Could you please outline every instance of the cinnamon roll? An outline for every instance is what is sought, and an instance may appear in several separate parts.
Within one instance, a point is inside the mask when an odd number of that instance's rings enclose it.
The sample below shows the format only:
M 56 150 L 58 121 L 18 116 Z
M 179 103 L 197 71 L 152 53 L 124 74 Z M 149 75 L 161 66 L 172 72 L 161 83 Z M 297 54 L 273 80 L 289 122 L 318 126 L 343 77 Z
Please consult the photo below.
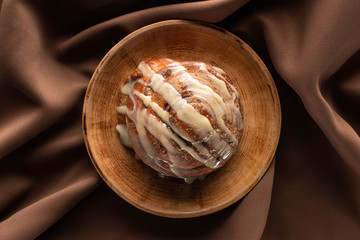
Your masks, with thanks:
M 241 137 L 243 128 L 242 111 L 239 95 L 234 86 L 230 83 L 230 79 L 222 69 L 202 62 L 188 61 L 177 61 L 169 59 L 153 59 L 148 61 L 141 62 L 138 67 L 128 78 L 122 87 L 117 109 L 118 121 L 116 128 L 124 145 L 133 148 L 138 158 L 156 171 L 162 176 L 166 176 L 185 179 L 186 182 L 191 182 L 195 179 L 206 175 L 224 165 L 234 153 Z

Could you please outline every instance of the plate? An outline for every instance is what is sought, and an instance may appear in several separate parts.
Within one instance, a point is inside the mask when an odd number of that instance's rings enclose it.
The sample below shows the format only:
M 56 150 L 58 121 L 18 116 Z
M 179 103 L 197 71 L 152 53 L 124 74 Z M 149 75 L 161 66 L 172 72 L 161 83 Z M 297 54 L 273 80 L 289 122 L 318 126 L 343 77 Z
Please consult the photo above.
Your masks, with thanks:
M 275 84 L 265 65 L 253 50 L 243 41 L 228 31 L 211 24 L 184 20 L 168 20 L 149 25 L 131 33 L 115 45 L 106 55 L 95 70 L 88 86 L 84 101 L 83 114 L 83 133 L 86 146 L 92 162 L 101 177 L 119 196 L 134 206 L 146 212 L 160 216 L 174 218 L 185 218 L 201 216 L 216 212 L 229 206 L 244 197 L 259 181 L 265 173 L 272 160 L 278 144 L 281 124 L 281 113 L 279 100 Z M 203 180 L 198 180 L 189 185 L 183 182 L 160 178 L 156 172 L 134 157 L 134 152 L 121 144 L 118 134 L 115 128 L 117 120 L 116 110 L 120 88 L 128 75 L 135 70 L 141 61 L 164 57 L 174 59 L 200 61 L 222 68 L 234 82 L 235 86 L 239 92 L 243 107 L 244 123 L 244 131 L 236 153 L 223 167 L 210 174 Z

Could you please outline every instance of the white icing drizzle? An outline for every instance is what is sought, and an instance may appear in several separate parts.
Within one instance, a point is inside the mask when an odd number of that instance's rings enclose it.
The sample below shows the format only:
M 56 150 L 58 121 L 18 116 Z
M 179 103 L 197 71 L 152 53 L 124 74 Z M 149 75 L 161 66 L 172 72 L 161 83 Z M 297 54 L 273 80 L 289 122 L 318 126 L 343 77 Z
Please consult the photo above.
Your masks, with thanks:
M 116 124 L 116 130 L 117 130 L 124 145 L 128 147 L 132 147 L 128 134 L 127 129 L 125 125 L 118 124 L 117 126 Z
M 178 165 L 183 161 L 178 155 L 178 149 L 174 146 L 172 142 L 176 142 L 180 149 L 187 152 L 195 159 L 210 168 L 217 168 L 222 161 L 226 160 L 231 156 L 238 141 L 233 133 L 227 127 L 224 121 L 224 118 L 243 129 L 241 114 L 234 102 L 238 97 L 238 93 L 232 85 L 228 84 L 232 90 L 232 94 L 228 90 L 226 80 L 221 74 L 226 74 L 221 68 L 211 67 L 219 74 L 213 75 L 207 69 L 206 64 L 197 62 L 190 62 L 196 64 L 202 72 L 206 73 L 209 80 L 219 93 L 219 95 L 210 87 L 199 82 L 194 75 L 188 73 L 183 65 L 186 62 L 181 63 L 168 59 L 169 63 L 167 67 L 177 79 L 177 80 L 185 85 L 187 91 L 189 91 L 197 98 L 204 102 L 207 109 L 213 117 L 218 127 L 230 141 L 229 143 L 213 128 L 208 118 L 201 114 L 190 104 L 181 95 L 172 85 L 166 82 L 163 76 L 155 72 L 144 62 L 139 63 L 138 68 L 144 76 L 150 80 L 149 84 L 139 79 L 133 81 L 130 77 L 128 81 L 121 89 L 121 93 L 129 97 L 133 104 L 133 110 L 128 109 L 127 106 L 117 106 L 117 113 L 126 115 L 135 124 L 138 135 L 139 142 L 149 158 L 153 160 L 159 168 L 163 168 L 161 162 L 163 160 L 156 156 L 154 148 L 146 136 L 146 129 L 162 144 L 166 151 L 167 155 L 171 162 L 170 168 L 177 177 L 184 178 L 186 182 L 192 182 L 194 178 L 187 178 L 182 175 L 182 170 L 187 169 Z M 151 101 L 151 96 L 146 96 L 133 88 L 136 82 L 149 87 L 154 91 L 158 93 L 176 113 L 177 118 L 195 129 L 201 141 L 195 141 L 192 137 L 187 135 L 170 121 L 169 112 L 165 111 L 156 103 Z M 119 133 L 124 145 L 131 147 L 126 125 L 117 125 L 116 128 Z M 140 99 L 144 104 L 146 108 L 141 108 L 137 106 L 134 96 Z M 147 111 L 148 106 L 160 117 L 161 121 Z M 204 145 L 204 144 L 211 146 L 211 152 Z M 190 142 L 191 146 L 186 142 Z
M 180 81 L 184 82 L 187 87 L 187 89 L 195 94 L 195 96 L 202 98 L 208 103 L 212 105 L 217 122 L 218 126 L 223 130 L 230 136 L 232 141 L 236 142 L 237 140 L 233 133 L 226 127 L 223 118 L 225 113 L 234 111 L 238 110 L 234 104 L 226 104 L 222 98 L 211 88 L 207 86 L 202 84 L 198 81 L 192 78 L 190 74 L 186 72 L 184 67 L 180 65 L 182 67 L 179 67 L 183 72 L 181 76 Z M 231 96 L 226 89 L 227 95 Z M 226 85 L 222 87 L 226 88 Z M 221 82 L 225 84 L 224 81 Z
M 191 125 L 199 130 L 200 137 L 204 139 L 213 131 L 213 129 L 208 119 L 195 110 L 186 100 L 182 98 L 181 94 L 170 84 L 165 82 L 163 76 L 152 71 L 143 61 L 139 66 L 139 68 L 144 74 L 144 76 L 149 78 L 150 82 L 149 86 L 154 90 L 152 91 L 159 93 L 177 114 L 177 118 L 182 121 Z
M 137 81 L 131 81 L 131 79 L 129 78 L 127 83 L 122 86 L 121 89 L 121 93 L 124 95 L 129 96 L 130 93 L 133 87 L 136 82 Z
M 117 112 L 120 114 L 125 115 L 127 112 L 127 106 L 118 106 L 117 108 Z

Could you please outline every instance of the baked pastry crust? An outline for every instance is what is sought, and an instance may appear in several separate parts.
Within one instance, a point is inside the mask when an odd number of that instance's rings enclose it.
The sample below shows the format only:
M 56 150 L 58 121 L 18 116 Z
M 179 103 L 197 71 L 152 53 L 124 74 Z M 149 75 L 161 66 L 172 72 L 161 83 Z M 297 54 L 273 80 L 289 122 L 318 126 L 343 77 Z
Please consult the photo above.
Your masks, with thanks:
M 242 108 L 238 93 L 225 72 L 219 68 L 201 62 L 189 61 L 176 61 L 169 59 L 152 59 L 139 64 L 138 68 L 130 75 L 121 89 L 118 111 L 118 123 L 116 127 L 124 144 L 133 148 L 137 156 L 146 164 L 164 176 L 182 178 L 189 182 L 196 178 L 203 176 L 223 166 L 234 153 L 238 144 L 243 131 Z

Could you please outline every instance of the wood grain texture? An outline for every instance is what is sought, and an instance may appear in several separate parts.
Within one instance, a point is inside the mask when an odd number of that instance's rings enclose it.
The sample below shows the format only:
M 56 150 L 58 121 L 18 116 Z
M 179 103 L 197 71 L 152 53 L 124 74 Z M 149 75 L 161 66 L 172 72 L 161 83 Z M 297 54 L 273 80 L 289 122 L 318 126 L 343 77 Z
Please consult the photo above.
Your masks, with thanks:
M 278 142 L 281 124 L 281 113 L 279 100 L 276 88 L 271 76 L 262 61 L 248 45 L 232 34 L 219 27 L 200 22 L 180 20 L 169 20 L 150 25 L 133 32 L 122 40 L 110 50 L 100 63 L 93 75 L 88 87 L 84 101 L 83 118 L 83 130 L 85 142 L 91 159 L 96 169 L 107 184 L 120 196 L 134 206 L 147 212 L 164 217 L 181 218 L 201 216 L 218 211 L 232 204 L 246 195 L 259 181 L 266 171 L 273 158 Z M 244 131 L 236 153 L 222 168 L 210 174 L 203 180 L 189 184 L 179 181 L 159 178 L 156 172 L 135 158 L 133 151 L 123 146 L 120 141 L 115 127 L 117 119 L 116 109 L 120 88 L 128 75 L 135 70 L 139 62 L 153 58 L 166 58 L 199 61 L 211 64 L 222 68 L 232 80 L 240 95 L 244 114 Z

